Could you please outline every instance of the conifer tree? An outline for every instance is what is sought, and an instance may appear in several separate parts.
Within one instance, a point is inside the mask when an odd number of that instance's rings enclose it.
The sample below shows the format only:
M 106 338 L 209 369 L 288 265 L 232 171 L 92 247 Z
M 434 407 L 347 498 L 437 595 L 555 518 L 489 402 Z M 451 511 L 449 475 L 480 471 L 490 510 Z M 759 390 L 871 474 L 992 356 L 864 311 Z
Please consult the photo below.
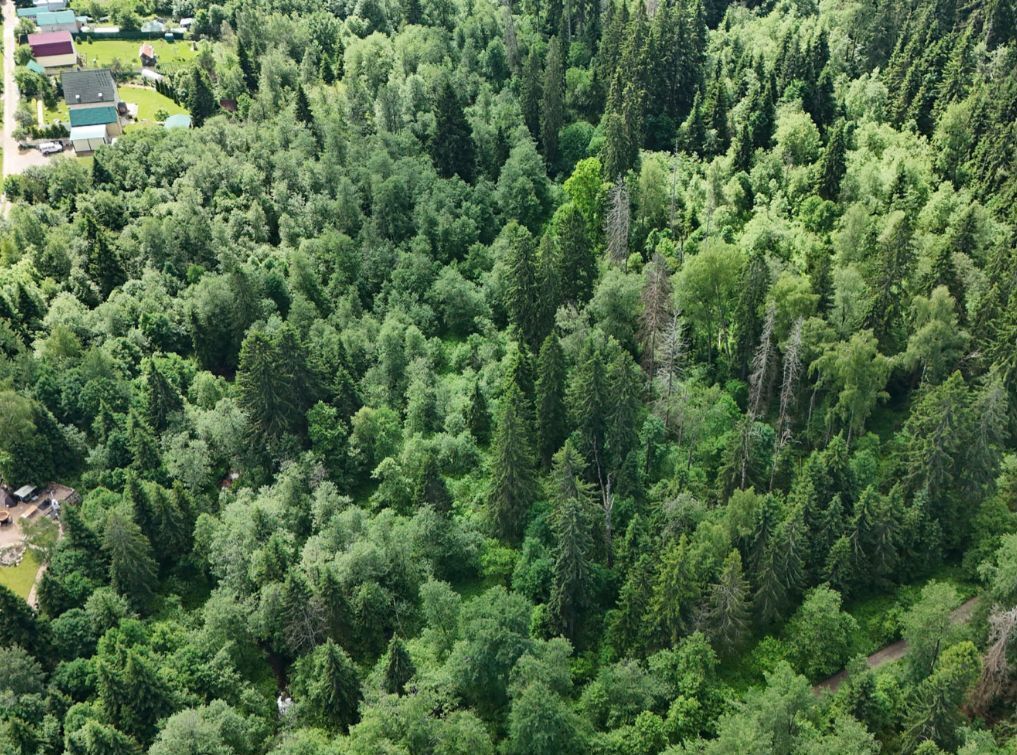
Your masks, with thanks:
M 168 419 L 172 414 L 182 411 L 183 403 L 178 391 L 163 373 L 154 359 L 149 359 L 144 369 L 144 374 L 146 386 L 146 413 L 148 421 L 153 430 L 159 432 L 165 429 Z
M 524 397 L 516 382 L 511 382 L 502 397 L 498 423 L 492 443 L 491 460 L 491 484 L 488 496 L 488 504 L 495 532 L 504 540 L 515 544 L 521 539 L 530 507 L 535 500 L 537 491 L 534 464 L 534 456 L 531 445 L 531 430 L 523 409 Z
M 206 73 L 198 66 L 194 66 L 189 81 L 187 95 L 187 108 L 191 116 L 193 125 L 198 128 L 203 125 L 205 121 L 215 113 L 217 104 Z
M 432 505 L 438 512 L 446 513 L 451 509 L 452 499 L 441 473 L 435 454 L 428 453 L 416 481 L 413 498 L 417 506 L 426 505 Z
M 740 553 L 735 549 L 726 557 L 717 582 L 708 587 L 705 606 L 700 616 L 700 626 L 720 654 L 727 655 L 735 653 L 743 643 L 750 629 L 750 600 L 748 584 L 743 575 Z
M 153 431 L 141 414 L 132 409 L 128 415 L 126 427 L 127 441 L 132 460 L 131 467 L 143 474 L 153 474 L 161 467 L 161 458 L 158 444 Z
M 110 577 L 113 589 L 128 599 L 136 609 L 146 609 L 153 599 L 157 581 L 156 575 L 157 571 L 150 543 L 136 523 L 117 511 L 111 511 L 107 516 L 103 537 L 103 549 L 108 553 L 110 564 Z
M 400 695 L 404 694 L 406 685 L 417 671 L 403 642 L 399 637 L 393 637 L 390 641 L 388 649 L 384 673 L 383 686 L 386 692 Z
M 557 36 L 551 38 L 545 63 L 540 114 L 540 140 L 545 160 L 551 172 L 555 173 L 559 157 L 558 135 L 565 122 L 565 67 L 562 46 Z
M 841 122 L 832 129 L 820 163 L 818 194 L 824 199 L 831 201 L 836 201 L 839 195 L 841 182 L 846 170 L 846 142 L 845 125 Z
M 544 340 L 538 355 L 535 406 L 536 412 L 536 431 L 539 456 L 545 467 L 550 465 L 552 457 L 561 446 L 568 432 L 565 399 L 565 363 L 559 340 L 553 332 Z
M 313 128 L 314 121 L 307 95 L 302 84 L 297 87 L 295 98 L 295 111 L 296 119 L 305 125 L 309 128 Z
M 540 57 L 536 48 L 531 46 L 524 64 L 520 82 L 519 101 L 525 123 L 534 139 L 540 139 L 540 113 L 541 109 L 543 72 Z
M 254 93 L 258 87 L 258 71 L 244 42 L 238 36 L 237 47 L 238 62 L 242 72 L 245 85 L 249 93 Z
M 516 326 L 527 344 L 535 348 L 543 337 L 543 307 L 542 302 L 543 286 L 538 265 L 534 239 L 526 228 L 513 221 L 506 226 L 503 232 L 503 237 L 506 241 L 508 279 L 505 291 L 505 306 L 512 324 Z
M 579 616 L 589 600 L 592 540 L 589 527 L 590 488 L 581 478 L 584 465 L 582 458 L 569 441 L 555 454 L 552 472 L 552 502 L 551 527 L 555 542 L 551 581 L 551 594 L 548 606 L 553 626 L 570 640 L 575 638 Z
M 486 444 L 490 438 L 491 420 L 487 402 L 479 380 L 473 380 L 466 419 L 469 430 L 478 443 Z
M 344 732 L 359 719 L 358 706 L 361 694 L 356 668 L 347 653 L 330 639 L 298 661 L 293 680 L 294 696 L 306 711 L 309 719 L 319 726 L 331 731 Z
M 430 143 L 430 152 L 436 169 L 440 176 L 447 178 L 457 175 L 465 181 L 470 182 L 474 175 L 476 157 L 472 131 L 450 76 L 445 75 L 439 85 L 433 111 L 435 119 L 435 130 Z
M 561 207 L 555 214 L 553 222 L 554 240 L 554 258 L 553 273 L 556 279 L 560 300 L 564 303 L 572 303 L 579 307 L 583 306 L 592 296 L 598 274 L 598 260 L 593 241 L 590 237 L 587 222 L 582 212 L 572 201 Z

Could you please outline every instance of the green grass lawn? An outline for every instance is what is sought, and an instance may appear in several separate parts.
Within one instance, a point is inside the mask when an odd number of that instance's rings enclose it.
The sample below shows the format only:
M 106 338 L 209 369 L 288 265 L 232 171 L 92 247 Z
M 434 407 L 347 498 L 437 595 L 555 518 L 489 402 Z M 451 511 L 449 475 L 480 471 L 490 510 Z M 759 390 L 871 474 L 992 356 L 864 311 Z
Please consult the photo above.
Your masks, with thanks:
M 161 109 L 169 115 L 184 114 L 188 111 L 152 88 L 132 85 L 120 85 L 119 90 L 120 98 L 125 102 L 138 105 L 138 122 L 127 125 L 128 130 L 135 128 L 155 125 L 158 121 L 156 115 Z M 61 100 L 55 108 L 45 108 L 44 117 L 47 123 L 52 123 L 58 120 L 66 124 L 70 119 L 68 109 L 65 103 Z
M 109 67 L 117 60 L 124 69 L 140 69 L 138 53 L 142 40 L 104 40 L 89 42 L 85 38 L 76 43 L 78 54 L 85 57 L 87 67 Z M 157 69 L 163 72 L 169 72 L 180 68 L 196 56 L 196 52 L 189 42 L 181 41 L 167 42 L 163 40 L 145 40 L 152 44 L 158 59 Z
M 12 567 L 0 567 L 0 584 L 10 589 L 23 598 L 27 599 L 39 567 L 39 563 L 32 551 L 28 550 L 24 555 L 20 564 Z
M 186 109 L 178 105 L 172 100 L 151 88 L 136 86 L 120 86 L 119 91 L 120 98 L 125 102 L 138 105 L 138 122 L 127 128 L 132 128 L 154 125 L 157 121 L 156 114 L 161 110 L 170 115 L 187 113 Z

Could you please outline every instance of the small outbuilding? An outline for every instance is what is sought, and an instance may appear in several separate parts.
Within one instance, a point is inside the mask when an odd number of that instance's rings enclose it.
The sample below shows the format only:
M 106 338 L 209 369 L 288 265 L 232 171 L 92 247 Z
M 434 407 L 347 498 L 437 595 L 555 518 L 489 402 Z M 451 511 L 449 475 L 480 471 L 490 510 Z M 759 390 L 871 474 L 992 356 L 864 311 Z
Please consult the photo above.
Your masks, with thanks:
M 16 500 L 20 502 L 25 502 L 31 500 L 36 491 L 36 487 L 32 485 L 25 485 L 14 491 L 13 495 Z
M 165 129 L 184 129 L 191 128 L 192 124 L 191 116 L 186 114 L 175 114 L 166 119 L 163 124 Z
M 142 66 L 155 66 L 157 63 L 157 57 L 153 45 L 149 43 L 143 43 L 139 49 L 139 58 Z
M 107 133 L 106 124 L 93 125 L 74 127 L 70 129 L 70 140 L 76 154 L 78 155 L 91 154 L 103 145 L 112 142 Z

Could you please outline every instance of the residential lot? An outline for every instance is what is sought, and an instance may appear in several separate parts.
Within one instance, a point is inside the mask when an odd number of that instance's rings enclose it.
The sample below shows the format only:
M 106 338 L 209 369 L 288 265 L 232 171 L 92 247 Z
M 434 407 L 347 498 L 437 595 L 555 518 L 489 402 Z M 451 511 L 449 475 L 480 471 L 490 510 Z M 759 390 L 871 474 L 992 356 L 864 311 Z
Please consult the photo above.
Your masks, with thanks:
M 116 61 L 124 68 L 138 68 L 140 65 L 138 53 L 141 42 L 136 40 L 102 40 L 89 42 L 87 38 L 83 37 L 78 40 L 77 47 L 78 53 L 83 56 L 87 67 L 95 68 L 112 67 Z M 195 57 L 196 51 L 189 42 L 180 41 L 170 42 L 163 40 L 150 40 L 158 59 L 157 68 L 165 73 L 177 69 Z

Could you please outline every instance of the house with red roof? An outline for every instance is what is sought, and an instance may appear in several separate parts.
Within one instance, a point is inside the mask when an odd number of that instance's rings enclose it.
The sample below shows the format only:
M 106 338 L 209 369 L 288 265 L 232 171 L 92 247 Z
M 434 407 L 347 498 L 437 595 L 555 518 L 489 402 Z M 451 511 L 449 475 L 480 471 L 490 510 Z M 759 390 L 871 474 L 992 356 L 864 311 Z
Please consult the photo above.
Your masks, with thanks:
M 45 69 L 47 73 L 51 73 L 62 68 L 69 68 L 75 66 L 77 62 L 76 49 L 72 35 L 67 31 L 55 31 L 31 34 L 28 35 L 28 43 L 34 59 Z

